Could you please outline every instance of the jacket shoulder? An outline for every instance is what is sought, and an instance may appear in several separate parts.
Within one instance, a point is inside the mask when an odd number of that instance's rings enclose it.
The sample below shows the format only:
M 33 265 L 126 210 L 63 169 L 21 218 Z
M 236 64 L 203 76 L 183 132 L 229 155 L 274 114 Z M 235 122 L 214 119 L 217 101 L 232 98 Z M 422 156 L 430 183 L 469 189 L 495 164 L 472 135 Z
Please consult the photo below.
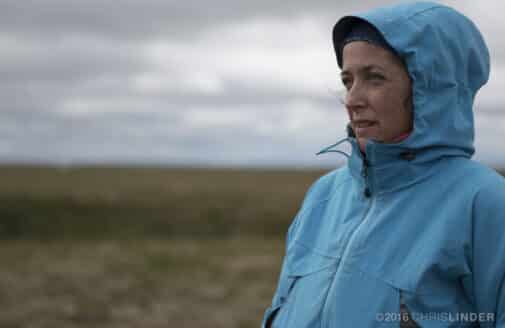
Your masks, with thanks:
M 483 218 L 487 218 L 484 220 L 497 220 L 495 224 L 499 222 L 502 226 L 505 225 L 505 178 L 495 170 L 480 163 L 473 161 L 466 161 L 460 176 L 464 184 L 473 186 L 473 208 L 474 216 L 478 217 L 477 224 Z
M 333 170 L 325 174 L 316 180 L 307 191 L 303 204 L 303 207 L 309 206 L 314 203 L 320 202 L 328 199 L 339 186 L 347 182 L 351 179 L 350 173 L 347 167 L 348 166 L 344 166 Z
M 481 208 L 483 207 L 488 209 L 492 208 L 499 213 L 505 224 L 505 178 L 494 170 L 483 168 L 479 175 L 479 180 L 475 202 L 476 206 Z
M 485 165 L 475 161 L 471 160 L 466 160 L 462 166 L 461 176 L 463 180 L 468 182 L 475 186 L 477 192 L 485 192 L 488 190 L 494 189 L 497 191 L 503 191 L 503 188 L 505 188 L 505 178 L 495 170 Z
M 331 171 L 318 178 L 310 187 L 307 192 L 297 215 L 292 222 L 288 230 L 287 241 L 288 246 L 293 239 L 293 236 L 299 228 L 301 218 L 300 214 L 309 209 L 315 206 L 331 199 L 331 198 L 339 188 L 351 180 L 351 176 L 347 166 L 341 167 Z

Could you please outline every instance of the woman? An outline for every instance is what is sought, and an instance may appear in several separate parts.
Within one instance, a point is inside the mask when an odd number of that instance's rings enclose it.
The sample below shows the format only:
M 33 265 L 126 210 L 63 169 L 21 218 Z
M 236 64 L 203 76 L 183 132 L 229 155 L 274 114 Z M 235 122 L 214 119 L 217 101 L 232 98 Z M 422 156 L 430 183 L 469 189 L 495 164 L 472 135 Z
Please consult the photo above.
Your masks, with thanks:
M 286 255 L 272 305 L 265 313 L 262 327 L 337 327 L 341 328 L 394 327 L 505 327 L 505 181 L 497 173 L 470 159 L 474 152 L 473 100 L 479 88 L 487 82 L 489 74 L 489 54 L 480 33 L 469 19 L 449 7 L 429 2 L 411 2 L 341 18 L 333 29 L 334 48 L 347 92 L 344 102 L 349 116 L 348 139 L 353 148 L 347 165 L 322 177 L 309 189 L 301 208 L 288 230 Z M 321 152 L 330 152 L 338 143 Z

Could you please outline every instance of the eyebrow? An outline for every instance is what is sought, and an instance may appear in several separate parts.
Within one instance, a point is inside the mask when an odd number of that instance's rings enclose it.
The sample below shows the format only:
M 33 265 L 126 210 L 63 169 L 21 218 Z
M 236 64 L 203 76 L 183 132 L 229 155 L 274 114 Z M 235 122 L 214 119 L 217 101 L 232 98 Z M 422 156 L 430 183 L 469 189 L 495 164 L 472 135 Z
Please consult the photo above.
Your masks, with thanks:
M 386 70 L 382 67 L 378 65 L 365 65 L 367 66 L 360 67 L 357 71 L 368 72 L 374 69 L 378 69 L 384 71 Z M 341 76 L 345 75 L 349 75 L 351 73 L 347 70 L 343 70 L 341 73 Z

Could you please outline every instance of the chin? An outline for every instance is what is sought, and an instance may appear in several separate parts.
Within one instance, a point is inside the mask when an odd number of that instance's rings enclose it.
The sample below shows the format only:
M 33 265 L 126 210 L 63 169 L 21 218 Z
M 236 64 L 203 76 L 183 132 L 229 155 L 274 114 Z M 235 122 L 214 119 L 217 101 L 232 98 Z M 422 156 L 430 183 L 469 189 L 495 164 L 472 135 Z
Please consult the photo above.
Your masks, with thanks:
M 357 138 L 359 146 L 362 152 L 366 151 L 365 150 L 365 147 L 366 143 L 368 140 L 367 138 L 363 138 L 359 137 Z

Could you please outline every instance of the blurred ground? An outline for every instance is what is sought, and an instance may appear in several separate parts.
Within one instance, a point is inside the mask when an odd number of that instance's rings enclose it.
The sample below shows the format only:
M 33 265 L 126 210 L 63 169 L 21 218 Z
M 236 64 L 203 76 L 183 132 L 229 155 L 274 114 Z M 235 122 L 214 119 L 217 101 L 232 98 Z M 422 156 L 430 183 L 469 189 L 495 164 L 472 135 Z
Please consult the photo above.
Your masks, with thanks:
M 282 259 L 285 232 L 307 188 L 324 171 L 267 171 L 105 168 L 76 168 L 72 169 L 1 167 L 0 176 L 0 327 L 246 327 L 258 327 L 264 311 L 271 301 Z
M 22 241 L 2 243 L 0 249 L 2 264 L 0 271 L 0 327 L 146 327 L 258 327 L 263 312 L 270 301 L 280 265 L 282 242 L 278 240 L 262 240 L 258 238 L 235 240 L 120 241 L 74 242 L 38 242 Z

